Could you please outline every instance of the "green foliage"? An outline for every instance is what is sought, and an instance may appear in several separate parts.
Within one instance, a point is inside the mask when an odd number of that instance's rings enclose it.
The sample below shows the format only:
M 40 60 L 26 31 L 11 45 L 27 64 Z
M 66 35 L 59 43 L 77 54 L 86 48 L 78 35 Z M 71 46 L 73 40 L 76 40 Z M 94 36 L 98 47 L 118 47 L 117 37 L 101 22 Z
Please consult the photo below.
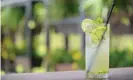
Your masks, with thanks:
M 68 17 L 72 16 L 77 15 L 79 11 L 78 12 L 79 8 L 78 9 L 79 5 L 78 0 L 64 0 L 64 11 L 65 9 L 64 17 Z
M 37 22 L 40 23 L 44 23 L 42 22 L 46 19 L 47 11 L 47 10 L 44 4 L 39 2 L 40 3 L 36 3 L 33 7 L 34 13 L 33 11 L 34 15 L 34 16 Z
M 28 23 L 28 27 L 31 29 L 35 29 L 36 25 L 35 21 L 33 20 L 29 20 Z
M 110 66 L 111 68 L 118 67 L 128 67 L 133 66 L 133 56 L 132 52 L 131 55 L 129 50 L 128 52 L 128 49 L 121 50 L 117 49 L 115 49 L 111 51 L 110 54 Z
M 85 15 L 89 16 L 93 18 L 95 18 L 99 16 L 101 16 L 103 9 L 106 8 L 110 9 L 111 6 L 113 2 L 112 3 L 113 0 L 88 0 L 83 0 L 82 7 L 84 9 L 85 13 Z M 133 12 L 133 5 L 132 7 L 133 1 L 131 0 L 115 0 L 113 1 L 115 1 L 115 6 L 114 11 L 118 11 L 116 12 L 121 11 Z
M 50 35 L 50 46 L 51 50 L 54 50 L 58 48 L 64 48 L 65 46 L 64 41 L 65 43 L 64 38 L 64 34 L 60 33 L 52 32 L 51 30 Z
M 126 48 L 130 53 L 133 53 L 133 35 L 120 35 L 122 36 L 118 35 L 112 35 L 111 38 L 111 43 L 112 43 L 110 48 L 112 49 L 117 48 L 118 50 L 122 50 Z M 125 41 L 126 41 L 126 42 L 125 43 Z
M 122 10 L 126 10 L 126 12 L 131 5 L 132 7 L 132 0 L 115 0 L 116 6 L 116 8 L 118 8 Z
M 53 69 L 55 65 L 58 64 L 62 64 L 67 63 L 72 64 L 73 69 L 77 69 L 75 70 L 80 69 L 85 69 L 85 56 L 82 55 L 82 53 L 76 50 L 77 51 L 73 50 L 75 51 L 69 51 L 67 52 L 66 50 L 59 48 L 61 49 L 57 49 L 50 54 L 50 65 Z
M 20 64 L 16 65 L 16 69 L 15 67 L 17 73 L 23 73 L 24 71 L 24 67 Z
M 44 36 L 45 38 L 45 34 L 46 33 L 42 32 L 38 35 L 34 36 L 33 44 L 34 52 L 34 53 L 36 57 L 43 58 L 45 55 L 46 57 L 47 52 L 46 51 L 47 49 L 45 44 L 45 40 Z
M 82 6 L 83 4 L 82 8 L 84 9 L 86 15 L 88 15 L 92 17 L 96 17 L 101 16 L 101 13 L 104 6 L 103 3 L 104 3 L 103 0 L 84 0 Z
M 63 18 L 65 11 L 64 7 L 65 9 L 64 0 L 53 0 L 50 4 L 48 8 L 49 12 L 48 15 L 49 15 L 49 19 L 53 19 L 52 20 L 54 19 L 59 20 Z M 57 14 L 58 14 L 58 15 L 57 16 Z
M 32 71 L 34 73 L 42 73 L 46 72 L 46 68 L 45 68 L 41 66 L 42 67 L 36 67 L 32 68 L 31 72 Z
M 14 60 L 16 56 L 15 54 L 15 50 L 16 50 L 14 45 L 10 37 L 5 37 L 7 38 L 4 38 L 2 45 L 2 54 L 1 55 L 3 59 L 5 59 Z
M 121 22 L 122 23 L 128 26 L 130 25 L 130 21 L 129 18 L 125 17 L 122 17 Z
M 122 11 L 132 12 L 133 10 L 133 5 L 132 7 L 133 1 L 131 0 L 115 0 L 113 1 L 115 1 L 115 6 L 114 10 L 115 12 Z M 104 4 L 105 5 L 109 7 L 111 6 L 113 2 L 112 3 L 113 0 L 108 0 L 103 0 Z
M 129 67 L 133 66 L 133 36 L 131 35 L 121 35 L 123 36 L 117 35 L 112 35 L 111 40 L 111 44 L 110 51 L 111 49 L 110 56 L 110 67 Z
M 82 56 L 81 59 L 80 58 L 77 62 L 76 60 L 77 63 L 79 68 L 81 69 L 85 69 L 85 56 Z
M 17 34 L 15 37 L 16 37 L 15 42 L 15 46 L 14 44 L 15 48 L 16 52 L 15 50 L 16 54 L 17 55 L 24 55 L 25 52 L 26 54 L 26 39 L 25 41 L 23 36 L 24 35 L 22 35 L 18 33 Z
M 15 30 L 19 22 L 23 15 L 23 10 L 20 8 L 13 8 L 7 7 L 9 8 L 4 8 L 2 11 L 1 15 L 2 25 L 5 27 L 7 27 L 14 30 L 14 28 Z
M 51 62 L 50 63 L 54 65 L 56 64 L 63 63 L 72 63 L 73 59 L 72 60 L 72 55 L 70 53 L 63 49 L 58 49 L 54 51 L 51 55 L 51 61 L 50 59 Z
M 1 76 L 5 75 L 5 71 L 1 70 L 0 75 L 1 73 Z
M 81 37 L 83 37 L 79 34 L 71 34 L 68 36 L 69 42 L 69 50 L 80 50 L 81 46 L 80 48 L 81 44 Z

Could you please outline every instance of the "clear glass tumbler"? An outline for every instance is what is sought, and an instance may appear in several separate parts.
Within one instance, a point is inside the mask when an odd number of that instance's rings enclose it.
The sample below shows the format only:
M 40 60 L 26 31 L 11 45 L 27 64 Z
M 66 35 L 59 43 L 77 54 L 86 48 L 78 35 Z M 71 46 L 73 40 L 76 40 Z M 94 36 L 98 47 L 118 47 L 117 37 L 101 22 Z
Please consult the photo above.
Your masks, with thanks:
M 96 44 L 92 42 L 92 40 L 89 34 L 84 35 L 86 36 L 86 50 L 85 54 L 86 58 L 86 66 L 87 80 L 108 80 L 109 64 L 109 42 L 110 38 L 109 33 L 109 25 L 108 27 L 108 31 L 107 29 L 104 35 L 104 37 L 101 42 L 101 44 L 100 41 Z M 98 46 L 99 44 L 100 43 L 100 46 Z

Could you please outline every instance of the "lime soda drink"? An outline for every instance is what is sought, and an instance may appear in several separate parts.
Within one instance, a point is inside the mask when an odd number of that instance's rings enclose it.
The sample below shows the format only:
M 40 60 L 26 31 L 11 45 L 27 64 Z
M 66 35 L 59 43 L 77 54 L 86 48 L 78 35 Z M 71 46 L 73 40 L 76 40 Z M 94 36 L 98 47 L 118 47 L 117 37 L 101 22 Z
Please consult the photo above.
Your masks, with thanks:
M 109 39 L 110 41 L 109 32 L 109 26 L 104 26 L 104 23 L 98 22 L 96 22 L 92 20 L 88 19 L 84 19 L 81 26 L 83 31 L 85 32 L 85 36 L 86 40 L 85 38 L 86 45 L 85 54 L 86 60 L 85 58 L 86 64 L 86 76 L 88 80 L 92 78 L 92 79 L 96 78 L 96 79 L 97 80 L 97 78 L 101 78 L 99 79 L 102 80 L 107 80 L 108 76 L 109 68 Z

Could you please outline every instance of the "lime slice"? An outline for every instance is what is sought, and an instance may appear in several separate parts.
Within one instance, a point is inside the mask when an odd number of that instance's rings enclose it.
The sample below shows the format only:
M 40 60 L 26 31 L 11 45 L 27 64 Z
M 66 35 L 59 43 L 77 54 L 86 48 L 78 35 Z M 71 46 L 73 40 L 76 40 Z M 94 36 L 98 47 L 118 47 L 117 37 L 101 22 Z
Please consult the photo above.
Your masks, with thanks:
M 83 31 L 83 32 L 90 33 L 96 26 L 96 25 L 93 20 L 89 19 L 84 19 L 82 22 L 81 27 Z
M 106 26 L 105 28 L 103 21 L 100 19 L 94 20 L 88 19 L 84 19 L 82 22 L 81 29 L 82 27 L 82 29 L 86 34 L 87 35 L 89 36 L 90 34 L 92 45 L 93 43 L 98 44 L 99 43 L 105 30 L 106 30 Z M 107 28 L 107 30 L 108 30 L 108 29 Z
M 90 34 L 92 42 L 97 44 L 98 43 L 99 43 L 105 30 L 106 30 L 106 27 L 104 26 L 99 27 L 101 26 L 98 27 L 92 30 L 92 32 Z

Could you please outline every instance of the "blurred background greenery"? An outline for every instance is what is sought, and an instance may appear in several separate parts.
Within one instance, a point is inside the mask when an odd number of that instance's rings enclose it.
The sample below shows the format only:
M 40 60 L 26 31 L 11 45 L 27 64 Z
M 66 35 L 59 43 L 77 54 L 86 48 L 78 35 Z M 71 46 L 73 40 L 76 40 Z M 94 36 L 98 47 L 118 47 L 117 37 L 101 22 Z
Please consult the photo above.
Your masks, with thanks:
M 14 6 L 18 4 L 16 4 L 13 6 L 4 6 L 4 4 L 8 3 L 8 0 L 2 0 L 2 4 L 3 4 L 1 11 L 1 62 L 2 60 L 1 73 L 3 74 L 11 72 L 15 72 L 19 73 L 26 72 L 38 72 L 57 71 L 76 70 L 80 70 L 85 68 L 84 52 L 84 46 L 82 49 L 82 44 L 84 43 L 83 34 L 80 28 L 80 27 L 74 25 L 74 28 L 80 30 L 78 33 L 73 33 L 73 31 L 69 32 L 66 27 L 72 28 L 68 26 L 70 25 L 69 20 L 64 22 L 62 22 L 64 27 L 63 31 L 66 31 L 64 32 L 58 31 L 58 26 L 58 22 L 62 21 L 69 18 L 82 17 L 78 19 L 80 21 L 76 24 L 80 25 L 80 22 L 84 13 L 85 18 L 92 18 L 92 19 L 96 18 L 100 16 L 106 21 L 107 15 L 110 7 L 112 3 L 112 0 L 83 0 L 85 1 L 79 0 L 49 0 L 48 2 L 45 0 L 35 1 L 33 0 L 29 1 L 31 9 L 27 10 L 24 6 Z M 116 0 L 116 5 L 112 14 L 112 16 L 110 21 L 111 29 L 111 36 L 110 57 L 110 68 L 121 67 L 133 67 L 133 1 L 131 0 Z M 14 2 L 16 1 L 11 1 Z

